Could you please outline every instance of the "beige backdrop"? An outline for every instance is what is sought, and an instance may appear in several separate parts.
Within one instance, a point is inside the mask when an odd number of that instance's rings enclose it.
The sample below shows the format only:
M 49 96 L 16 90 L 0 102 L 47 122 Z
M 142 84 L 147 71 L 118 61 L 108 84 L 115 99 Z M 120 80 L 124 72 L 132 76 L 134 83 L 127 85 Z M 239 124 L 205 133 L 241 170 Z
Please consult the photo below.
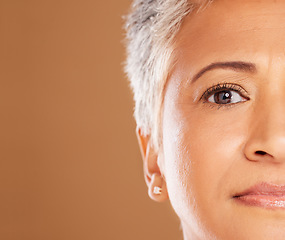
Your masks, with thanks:
M 122 71 L 122 62 L 124 58 L 122 22 L 121 16 L 127 12 L 131 0 L 0 0 L 0 192 L 0 240 L 63 240 L 120 239 L 124 240 L 167 239 L 181 239 L 178 220 L 168 204 L 158 204 L 149 200 L 142 173 L 142 164 L 135 136 L 135 125 L 132 115 L 133 102 L 126 79 Z

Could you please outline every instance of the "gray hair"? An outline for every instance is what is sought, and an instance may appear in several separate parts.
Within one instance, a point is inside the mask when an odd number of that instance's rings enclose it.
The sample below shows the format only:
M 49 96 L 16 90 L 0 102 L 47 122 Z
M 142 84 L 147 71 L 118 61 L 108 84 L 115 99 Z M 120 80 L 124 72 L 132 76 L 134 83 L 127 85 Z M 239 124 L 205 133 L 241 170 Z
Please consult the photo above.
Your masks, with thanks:
M 126 20 L 127 59 L 125 69 L 129 79 L 134 94 L 135 106 L 134 114 L 137 125 L 141 130 L 144 135 L 150 135 L 154 147 L 158 148 L 161 138 L 160 134 L 161 116 L 160 118 L 163 101 L 163 92 L 170 69 L 171 56 L 173 51 L 172 47 L 174 39 L 179 30 L 183 19 L 196 8 L 204 3 L 210 1 L 196 0 L 134 0 L 131 11 Z

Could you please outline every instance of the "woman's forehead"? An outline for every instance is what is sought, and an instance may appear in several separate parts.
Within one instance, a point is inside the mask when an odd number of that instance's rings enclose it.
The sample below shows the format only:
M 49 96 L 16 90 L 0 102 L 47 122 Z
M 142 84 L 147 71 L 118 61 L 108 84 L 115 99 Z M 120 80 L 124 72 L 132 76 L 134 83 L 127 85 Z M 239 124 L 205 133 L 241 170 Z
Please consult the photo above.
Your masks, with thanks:
M 201 11 L 194 12 L 185 18 L 185 20 L 177 37 L 177 40 L 182 39 L 186 36 L 186 41 L 190 34 L 196 39 L 200 39 L 205 35 L 211 35 L 221 36 L 226 35 L 229 33 L 248 31 L 250 35 L 253 31 L 285 28 L 285 0 L 280 1 L 264 0 L 257 1 L 251 0 L 237 0 L 233 1 L 225 0 L 216 0 L 205 9 Z
M 200 69 L 205 64 L 216 61 L 227 61 L 246 60 L 249 58 L 259 58 L 264 60 L 264 56 L 270 57 L 284 55 L 285 51 L 285 1 L 275 1 L 263 0 L 259 1 L 249 0 L 250 1 L 240 0 L 231 1 L 227 0 L 217 0 L 201 12 L 194 13 L 186 18 L 179 33 L 176 38 L 175 49 L 175 61 L 179 63 L 178 66 L 185 64 L 191 66 L 196 66 L 201 63 Z

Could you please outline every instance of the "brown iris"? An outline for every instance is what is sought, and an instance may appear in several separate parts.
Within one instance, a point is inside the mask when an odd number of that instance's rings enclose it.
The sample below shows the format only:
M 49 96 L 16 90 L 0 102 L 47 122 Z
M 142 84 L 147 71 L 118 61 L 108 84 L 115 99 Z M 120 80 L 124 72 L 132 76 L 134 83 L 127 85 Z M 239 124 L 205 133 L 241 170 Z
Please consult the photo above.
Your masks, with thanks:
M 220 104 L 226 104 L 230 103 L 232 99 L 232 95 L 231 91 L 223 90 L 225 91 L 221 91 L 214 94 L 214 99 L 215 103 Z

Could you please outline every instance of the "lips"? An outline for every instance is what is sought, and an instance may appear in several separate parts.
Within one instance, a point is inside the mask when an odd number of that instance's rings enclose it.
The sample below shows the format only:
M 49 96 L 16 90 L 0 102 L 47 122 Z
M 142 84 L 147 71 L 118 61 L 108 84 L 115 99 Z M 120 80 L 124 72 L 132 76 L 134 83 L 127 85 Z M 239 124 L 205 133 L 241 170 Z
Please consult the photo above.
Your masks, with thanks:
M 233 198 L 233 199 L 242 204 L 250 206 L 254 206 L 263 208 L 272 209 L 284 209 L 285 211 L 285 185 L 279 185 L 262 182 L 240 193 L 236 194 Z

